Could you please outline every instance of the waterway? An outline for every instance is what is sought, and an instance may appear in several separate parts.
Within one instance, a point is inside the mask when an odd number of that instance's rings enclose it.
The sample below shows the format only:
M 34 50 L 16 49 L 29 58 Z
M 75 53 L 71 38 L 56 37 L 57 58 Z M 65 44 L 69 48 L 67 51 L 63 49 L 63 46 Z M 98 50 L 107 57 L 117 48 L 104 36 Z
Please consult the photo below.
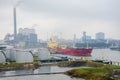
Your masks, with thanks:
M 85 79 L 80 79 L 72 78 L 66 75 L 62 74 L 52 74 L 48 75 L 32 75 L 22 76 L 6 77 L 0 77 L 0 80 L 83 80 Z M 27 74 L 32 74 L 30 73 L 34 74 L 39 73 L 54 72 L 62 72 L 72 69 L 72 68 L 63 67 L 53 66 L 52 67 L 48 66 L 45 66 L 41 67 L 37 68 L 39 69 L 31 70 L 22 70 L 6 71 L 0 72 L 0 76 L 16 75 Z M 120 63 L 120 51 L 113 51 L 109 49 L 93 49 L 90 59 L 103 59 L 104 57 L 104 60 L 119 61 Z M 62 55 L 58 54 L 53 56 L 68 56 L 70 58 L 80 59 L 81 57 L 74 56 Z
M 53 53 L 53 56 L 67 56 L 68 58 L 77 59 L 82 59 L 80 58 L 84 59 L 86 59 L 90 60 L 88 59 L 93 60 L 99 60 L 97 59 L 103 60 L 101 59 L 105 60 L 112 61 L 120 62 L 120 51 L 116 51 L 108 49 L 93 49 L 92 54 L 91 52 L 91 56 L 83 57 L 84 56 L 80 57 L 82 56 L 72 56 L 66 55 L 56 54 L 54 55 Z
M 113 61 L 120 62 L 120 51 L 117 51 L 109 49 L 94 49 L 91 55 L 93 56 L 91 56 L 93 60 L 94 59 L 102 59 L 102 56 L 104 60 Z
M 45 75 L 47 74 L 43 75 L 33 75 L 19 76 L 12 76 L 15 75 L 30 74 L 45 73 L 61 72 L 64 72 L 68 70 L 73 69 L 73 68 L 62 67 L 54 66 L 44 66 L 40 67 L 38 69 L 32 70 L 33 69 L 25 70 L 21 70 L 7 71 L 0 72 L 0 77 L 1 75 L 0 80 L 49 80 L 47 79 L 52 80 L 83 80 L 85 79 L 80 79 L 72 78 L 66 75 L 62 74 L 53 74 Z M 5 77 L 2 77 L 3 76 Z
M 81 79 L 71 78 L 68 76 L 61 74 L 56 74 L 54 75 L 39 75 L 29 76 L 25 76 L 21 77 L 21 76 L 14 77 L 0 78 L 0 80 L 83 80 L 85 79 Z

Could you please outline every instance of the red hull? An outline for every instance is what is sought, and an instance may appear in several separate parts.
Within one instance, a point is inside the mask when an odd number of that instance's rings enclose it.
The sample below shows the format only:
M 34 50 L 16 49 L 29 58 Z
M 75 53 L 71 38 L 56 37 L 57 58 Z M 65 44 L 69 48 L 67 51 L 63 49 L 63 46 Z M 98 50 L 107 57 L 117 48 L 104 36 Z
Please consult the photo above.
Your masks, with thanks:
M 57 48 L 53 48 L 55 49 L 50 49 L 50 52 L 53 53 L 60 53 L 68 55 L 79 56 L 90 56 L 92 51 L 92 49 L 91 48 L 87 49 L 86 48 L 82 49 L 65 49 Z

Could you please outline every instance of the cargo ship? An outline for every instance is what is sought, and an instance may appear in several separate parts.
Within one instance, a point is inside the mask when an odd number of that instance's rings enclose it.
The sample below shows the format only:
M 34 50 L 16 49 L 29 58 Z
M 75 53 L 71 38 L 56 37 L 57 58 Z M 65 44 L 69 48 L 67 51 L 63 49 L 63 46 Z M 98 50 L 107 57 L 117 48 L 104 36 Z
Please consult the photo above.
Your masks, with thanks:
M 91 56 L 92 48 L 87 48 L 89 47 L 85 48 L 75 48 L 77 47 L 68 48 L 64 45 L 65 46 L 60 47 L 58 42 L 48 42 L 47 46 L 50 52 L 51 53 L 62 54 L 76 56 Z

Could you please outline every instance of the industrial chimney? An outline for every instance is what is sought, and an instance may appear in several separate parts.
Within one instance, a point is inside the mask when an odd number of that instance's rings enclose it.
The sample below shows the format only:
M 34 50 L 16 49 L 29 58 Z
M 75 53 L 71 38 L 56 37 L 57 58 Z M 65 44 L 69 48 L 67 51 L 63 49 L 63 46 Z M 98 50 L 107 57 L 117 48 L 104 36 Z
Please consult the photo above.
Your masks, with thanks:
M 16 44 L 16 39 L 17 31 L 16 18 L 16 7 L 14 7 L 13 10 L 14 23 L 14 48 Z

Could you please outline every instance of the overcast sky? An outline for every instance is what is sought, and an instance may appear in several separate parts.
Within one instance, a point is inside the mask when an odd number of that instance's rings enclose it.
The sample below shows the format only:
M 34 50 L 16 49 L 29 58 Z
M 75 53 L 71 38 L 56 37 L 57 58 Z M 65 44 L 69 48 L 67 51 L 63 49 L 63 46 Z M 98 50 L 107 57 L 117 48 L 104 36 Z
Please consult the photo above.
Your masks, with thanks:
M 95 34 L 98 32 L 104 32 L 106 38 L 120 39 L 120 0 L 20 0 L 22 1 L 20 5 L 18 6 L 17 7 L 17 30 L 19 30 L 19 28 L 33 28 L 35 29 L 39 39 L 45 39 L 47 38 L 47 34 L 48 32 L 48 36 L 55 34 L 60 35 L 64 38 L 68 39 L 73 38 L 73 35 L 76 34 L 78 39 L 79 38 L 82 36 L 82 32 L 85 31 L 88 33 L 86 34 L 93 37 L 91 38 L 95 38 Z M 13 34 L 13 5 L 15 5 L 16 4 L 18 0 L 0 0 L 0 40 L 1 38 L 2 40 L 7 33 Z

